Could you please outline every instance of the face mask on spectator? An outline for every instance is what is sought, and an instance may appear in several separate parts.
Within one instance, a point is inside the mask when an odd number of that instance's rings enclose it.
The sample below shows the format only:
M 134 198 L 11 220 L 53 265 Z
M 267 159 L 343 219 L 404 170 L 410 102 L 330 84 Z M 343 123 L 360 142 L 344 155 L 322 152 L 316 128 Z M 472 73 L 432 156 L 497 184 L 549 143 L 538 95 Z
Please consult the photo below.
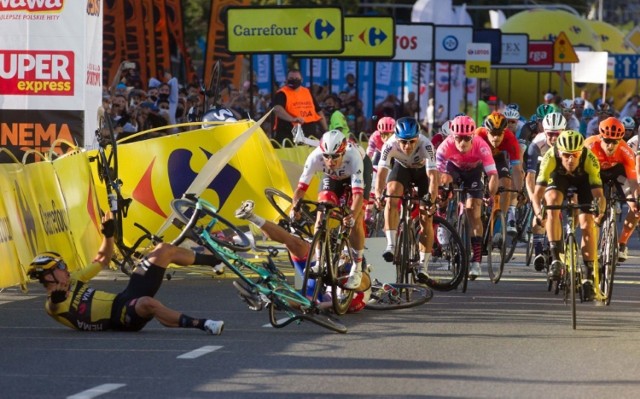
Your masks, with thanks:
M 160 93 L 158 97 L 160 101 L 168 101 L 169 95 L 167 94 Z
M 151 95 L 148 97 L 150 101 L 155 102 L 158 100 L 158 97 L 154 95 Z
M 301 79 L 297 79 L 293 78 L 295 79 L 289 79 L 287 80 L 287 84 L 290 88 L 295 89 L 296 89 L 301 86 Z

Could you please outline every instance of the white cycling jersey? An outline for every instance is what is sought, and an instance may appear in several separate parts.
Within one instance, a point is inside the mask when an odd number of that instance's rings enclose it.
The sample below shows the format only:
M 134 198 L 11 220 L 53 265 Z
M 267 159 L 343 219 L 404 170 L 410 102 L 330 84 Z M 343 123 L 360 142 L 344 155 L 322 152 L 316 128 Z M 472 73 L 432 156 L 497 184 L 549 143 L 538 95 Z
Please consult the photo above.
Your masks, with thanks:
M 321 171 L 332 179 L 338 180 L 342 180 L 350 178 L 352 189 L 364 189 L 365 185 L 363 175 L 364 166 L 363 165 L 363 157 L 360 151 L 356 146 L 349 144 L 343 156 L 342 164 L 334 170 L 325 167 L 322 151 L 319 147 L 315 148 L 308 156 L 304 166 L 303 171 L 299 179 L 298 186 L 306 188 L 309 184 L 315 173 Z
M 394 135 L 386 141 L 381 150 L 381 157 L 378 164 L 378 168 L 383 167 L 388 169 L 391 168 L 391 160 L 393 159 L 405 168 L 414 169 L 425 167 L 426 170 L 436 170 L 435 153 L 434 147 L 429 139 L 422 135 L 418 135 L 418 142 L 413 152 L 407 156 L 401 149 L 397 137 Z

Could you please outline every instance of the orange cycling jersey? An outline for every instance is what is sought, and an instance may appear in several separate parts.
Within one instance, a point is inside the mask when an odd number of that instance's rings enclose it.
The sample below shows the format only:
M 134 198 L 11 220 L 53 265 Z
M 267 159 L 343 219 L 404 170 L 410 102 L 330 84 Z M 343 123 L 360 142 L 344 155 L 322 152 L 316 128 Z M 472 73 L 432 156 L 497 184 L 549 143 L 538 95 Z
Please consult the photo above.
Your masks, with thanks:
M 604 151 L 601 144 L 603 139 L 598 135 L 589 137 L 585 141 L 585 146 L 591 150 L 597 158 L 600 164 L 601 170 L 607 170 L 619 164 L 623 165 L 627 179 L 637 180 L 637 174 L 635 168 L 635 155 L 633 151 L 624 140 L 620 140 L 613 154 L 610 156 Z

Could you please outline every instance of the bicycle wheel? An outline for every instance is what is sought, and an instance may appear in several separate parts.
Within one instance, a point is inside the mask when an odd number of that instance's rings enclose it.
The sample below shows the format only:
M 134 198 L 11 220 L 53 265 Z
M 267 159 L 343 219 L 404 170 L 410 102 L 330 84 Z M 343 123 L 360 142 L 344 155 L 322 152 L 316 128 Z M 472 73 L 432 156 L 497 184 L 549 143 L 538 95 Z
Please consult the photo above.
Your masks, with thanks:
M 396 270 L 396 283 L 405 283 L 405 276 L 406 264 L 408 257 L 407 252 L 404 246 L 405 242 L 409 240 L 404 238 L 407 227 L 404 219 L 401 219 L 398 225 L 395 246 L 395 250 L 393 262 L 395 266 Z
M 429 301 L 433 296 L 433 292 L 430 288 L 420 285 L 393 283 L 379 284 L 372 285 L 370 298 L 366 305 L 366 309 L 377 310 L 391 310 L 408 308 L 420 305 Z
M 367 237 L 384 237 L 384 212 L 382 209 L 378 209 L 374 206 L 372 212 L 371 210 L 371 215 L 370 219 L 366 221 L 367 227 Z
M 427 285 L 432 288 L 439 291 L 449 291 L 457 288 L 462 281 L 467 271 L 466 251 L 459 235 L 448 221 L 434 214 L 433 219 L 434 232 L 437 231 L 433 246 L 431 259 L 428 265 L 428 272 L 429 278 Z
M 315 203 L 311 201 L 301 200 L 301 205 L 300 209 L 301 219 L 297 221 L 291 221 L 289 215 L 291 208 L 292 198 L 280 190 L 273 188 L 266 188 L 264 192 L 267 199 L 281 217 L 283 221 L 287 221 L 288 225 L 287 226 L 300 236 L 309 238 L 313 237 L 313 231 L 316 218 Z
M 194 227 L 196 231 L 206 231 L 211 239 L 219 245 L 234 251 L 248 251 L 251 247 L 251 243 L 246 235 L 236 226 L 221 216 L 212 209 L 207 206 L 203 206 L 201 210 L 201 216 Z M 184 223 L 188 223 L 196 207 L 196 201 L 185 198 L 175 199 L 171 202 L 171 209 L 177 214 L 179 219 Z
M 604 296 L 604 303 L 609 306 L 612 296 L 615 271 L 618 261 L 618 232 L 615 217 L 615 212 L 609 210 L 609 214 L 606 219 L 601 230 L 600 249 L 599 281 L 601 294 Z
M 576 307 L 576 294 L 580 288 L 579 274 L 577 270 L 578 265 L 577 262 L 577 246 L 574 234 L 572 233 L 568 235 L 565 245 L 565 257 L 566 267 L 569 268 L 569 284 L 568 288 L 570 293 L 569 297 L 571 305 L 571 310 L 572 328 L 576 329 L 577 322 Z
M 302 286 L 302 293 L 308 297 L 312 302 L 322 302 L 325 289 L 325 281 L 329 280 L 328 272 L 329 268 L 328 263 L 329 263 L 326 245 L 325 238 L 323 232 L 319 231 L 314 236 L 311 243 L 305 269 Z
M 465 271 L 463 274 L 462 285 L 462 292 L 465 293 L 467 289 L 469 276 L 469 268 L 470 260 L 473 255 L 471 245 L 471 235 L 469 222 L 465 211 L 458 217 L 457 227 L 457 231 L 463 245 L 464 251 L 464 259 L 465 263 L 464 267 Z
M 355 262 L 348 238 L 341 239 L 335 249 L 332 249 L 332 260 L 329 266 L 329 275 L 331 279 L 331 283 L 332 289 L 331 296 L 334 312 L 339 315 L 345 314 L 348 310 L 354 295 L 354 291 L 343 287 L 348 278 L 350 268 L 355 266 Z
M 487 251 L 487 261 L 489 278 L 494 284 L 498 283 L 502 275 L 504 269 L 506 250 L 506 224 L 504 214 L 499 210 L 494 210 L 485 231 L 485 239 Z
M 277 305 L 276 303 L 270 303 L 268 306 L 269 318 L 270 324 L 275 328 L 281 328 L 286 326 L 295 321 L 301 320 L 305 320 L 338 333 L 347 333 L 348 331 L 347 327 L 327 313 L 321 311 L 314 307 L 307 312 L 295 311 L 290 307 L 288 306 Z

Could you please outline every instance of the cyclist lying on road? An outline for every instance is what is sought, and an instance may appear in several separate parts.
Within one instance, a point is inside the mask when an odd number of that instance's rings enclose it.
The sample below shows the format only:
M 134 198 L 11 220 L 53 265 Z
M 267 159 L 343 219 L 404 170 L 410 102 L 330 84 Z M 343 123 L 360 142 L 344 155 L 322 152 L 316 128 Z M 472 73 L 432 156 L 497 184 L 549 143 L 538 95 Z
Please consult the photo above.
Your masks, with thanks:
M 221 262 L 215 255 L 198 254 L 193 251 L 164 243 L 158 244 L 140 263 L 134 271 L 125 290 L 117 294 L 96 290 L 88 285 L 89 280 L 98 274 L 102 268 L 107 268 L 112 258 L 114 247 L 113 237 L 115 226 L 111 213 L 107 213 L 102 220 L 104 238 L 97 254 L 90 265 L 83 269 L 70 273 L 63 258 L 57 252 L 45 252 L 37 256 L 31 263 L 27 272 L 29 278 L 38 280 L 46 288 L 48 296 L 45 307 L 48 314 L 58 322 L 73 329 L 89 331 L 117 330 L 122 331 L 139 331 L 154 318 L 166 327 L 197 328 L 213 335 L 221 335 L 225 322 L 206 319 L 194 318 L 169 308 L 154 298 L 163 280 L 167 266 L 171 263 L 183 266 L 196 264 L 214 266 Z

